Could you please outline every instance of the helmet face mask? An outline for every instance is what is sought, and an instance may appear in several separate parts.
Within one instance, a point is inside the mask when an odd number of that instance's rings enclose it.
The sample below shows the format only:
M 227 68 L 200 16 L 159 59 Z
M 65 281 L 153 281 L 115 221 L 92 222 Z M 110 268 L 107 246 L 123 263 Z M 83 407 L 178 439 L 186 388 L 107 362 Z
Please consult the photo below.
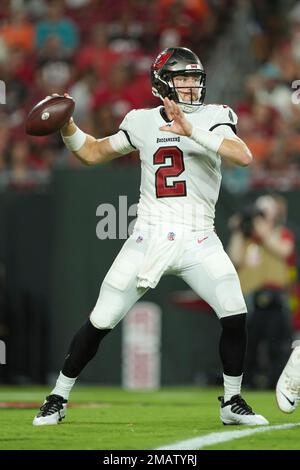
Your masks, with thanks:
M 202 72 L 192 72 L 189 70 L 185 71 L 171 77 L 171 87 L 174 91 L 175 97 L 174 101 L 183 106 L 187 105 L 197 107 L 203 103 L 204 96 L 203 95 L 203 89 L 205 86 L 205 78 Z
M 166 97 L 178 103 L 181 108 L 184 112 L 192 112 L 198 109 L 203 103 L 205 95 L 205 81 L 206 75 L 199 58 L 193 52 L 188 49 L 179 47 L 166 49 L 157 57 L 151 68 L 152 93 L 163 100 Z

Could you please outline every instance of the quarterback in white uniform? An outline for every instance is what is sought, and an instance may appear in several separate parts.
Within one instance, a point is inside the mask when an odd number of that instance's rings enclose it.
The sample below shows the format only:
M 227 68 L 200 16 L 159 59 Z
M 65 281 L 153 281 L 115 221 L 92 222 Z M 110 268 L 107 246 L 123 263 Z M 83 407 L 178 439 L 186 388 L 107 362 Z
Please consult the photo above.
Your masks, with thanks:
M 222 326 L 219 349 L 224 373 L 224 397 L 220 397 L 220 419 L 225 424 L 265 425 L 269 423 L 263 416 L 256 414 L 240 395 L 246 342 L 246 308 L 237 274 L 214 230 L 215 205 L 219 195 L 222 159 L 226 159 L 234 164 L 245 166 L 251 162 L 252 155 L 245 143 L 236 136 L 237 115 L 228 107 L 223 105 L 204 105 L 206 75 L 198 56 L 188 49 L 178 47 L 165 49 L 156 59 L 151 68 L 152 93 L 162 99 L 164 105 L 153 109 L 133 110 L 126 115 L 117 134 L 98 140 L 80 130 L 72 120 L 62 128 L 61 133 L 66 146 L 83 162 L 90 165 L 103 163 L 138 149 L 142 168 L 138 216 L 133 233 L 125 243 L 103 281 L 98 299 L 89 319 L 75 335 L 54 389 L 49 394 L 33 422 L 34 425 L 56 424 L 64 418 L 70 391 L 81 371 L 97 352 L 100 342 L 124 316 L 137 300 L 150 288 L 155 288 L 162 276 L 169 273 L 175 274 L 187 282 L 195 292 L 209 303 L 216 313 Z

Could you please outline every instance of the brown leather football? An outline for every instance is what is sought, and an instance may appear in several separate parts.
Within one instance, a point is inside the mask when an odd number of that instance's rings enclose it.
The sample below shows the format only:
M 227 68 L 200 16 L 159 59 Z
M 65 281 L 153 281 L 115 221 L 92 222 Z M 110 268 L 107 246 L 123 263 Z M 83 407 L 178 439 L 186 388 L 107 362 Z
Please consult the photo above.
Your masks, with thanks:
M 26 133 L 30 135 L 39 136 L 48 135 L 57 131 L 67 123 L 74 111 L 75 104 L 74 99 L 59 95 L 54 97 L 52 96 L 48 97 L 36 104 L 28 115 L 26 122 Z

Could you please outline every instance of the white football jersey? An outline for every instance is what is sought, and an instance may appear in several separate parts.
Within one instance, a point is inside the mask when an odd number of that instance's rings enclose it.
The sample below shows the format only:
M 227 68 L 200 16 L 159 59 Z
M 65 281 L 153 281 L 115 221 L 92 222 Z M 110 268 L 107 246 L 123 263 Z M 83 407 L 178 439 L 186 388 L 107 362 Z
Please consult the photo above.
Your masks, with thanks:
M 190 138 L 163 131 L 158 128 L 166 124 L 167 119 L 163 106 L 151 109 L 132 110 L 128 113 L 119 127 L 124 131 L 131 145 L 139 150 L 141 163 L 141 176 L 140 197 L 138 207 L 138 217 L 136 227 L 140 225 L 154 226 L 164 224 L 180 226 L 190 231 L 200 231 L 205 234 L 211 232 L 214 228 L 215 206 L 219 194 L 221 179 L 221 158 L 217 153 L 210 151 L 196 143 Z M 210 104 L 201 106 L 198 110 L 190 114 L 186 114 L 186 118 L 194 125 L 208 131 L 212 131 L 227 137 L 236 137 L 234 132 L 237 121 L 237 116 L 229 106 Z

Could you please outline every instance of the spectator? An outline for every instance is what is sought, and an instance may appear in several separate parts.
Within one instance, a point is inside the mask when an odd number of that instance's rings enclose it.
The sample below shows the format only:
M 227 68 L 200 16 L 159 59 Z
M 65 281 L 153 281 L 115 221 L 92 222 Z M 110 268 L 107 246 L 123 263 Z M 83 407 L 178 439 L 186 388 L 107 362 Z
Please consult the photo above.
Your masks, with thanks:
M 90 103 L 99 83 L 98 77 L 93 68 L 83 70 L 78 76 L 77 79 L 70 89 L 70 95 L 75 99 L 76 105 L 74 115 L 74 119 L 80 123 L 87 115 L 90 111 Z
M 120 59 L 121 55 L 120 53 L 116 52 L 110 47 L 105 24 L 97 24 L 92 30 L 89 42 L 82 47 L 76 57 L 76 65 L 79 72 L 92 69 L 96 72 L 98 79 L 105 82 L 109 77 L 112 66 Z
M 143 96 L 139 96 L 135 89 L 131 89 L 130 84 L 134 76 L 134 72 L 130 64 L 123 62 L 119 62 L 113 66 L 109 79 L 105 84 L 99 86 L 98 91 L 97 89 L 92 101 L 92 109 L 95 109 L 100 106 L 109 105 L 112 107 L 114 116 L 120 120 L 127 113 L 129 109 L 140 107 L 140 103 L 145 101 L 144 100 Z
M 78 34 L 76 25 L 69 19 L 63 16 L 64 14 L 62 3 L 58 1 L 53 1 L 48 6 L 46 19 L 39 21 L 36 26 L 36 45 L 38 50 L 43 47 L 49 36 L 59 36 L 62 47 L 71 55 L 78 44 Z
M 268 196 L 262 196 L 256 201 L 255 205 L 234 219 L 233 231 L 228 248 L 228 253 L 237 269 L 241 283 L 242 289 L 247 301 L 249 310 L 248 347 L 245 382 L 250 386 L 271 388 L 275 386 L 286 358 L 287 348 L 291 339 L 290 313 L 287 299 L 290 281 L 289 274 L 289 260 L 294 252 L 294 235 L 282 225 L 282 208 L 275 198 Z M 266 346 L 266 365 L 261 364 L 262 351 L 261 346 Z
M 27 20 L 25 12 L 21 10 L 11 11 L 10 17 L 7 23 L 3 25 L 0 29 L 0 37 L 2 37 L 9 48 L 21 49 L 27 52 L 32 52 L 34 45 L 34 29 L 32 25 Z

